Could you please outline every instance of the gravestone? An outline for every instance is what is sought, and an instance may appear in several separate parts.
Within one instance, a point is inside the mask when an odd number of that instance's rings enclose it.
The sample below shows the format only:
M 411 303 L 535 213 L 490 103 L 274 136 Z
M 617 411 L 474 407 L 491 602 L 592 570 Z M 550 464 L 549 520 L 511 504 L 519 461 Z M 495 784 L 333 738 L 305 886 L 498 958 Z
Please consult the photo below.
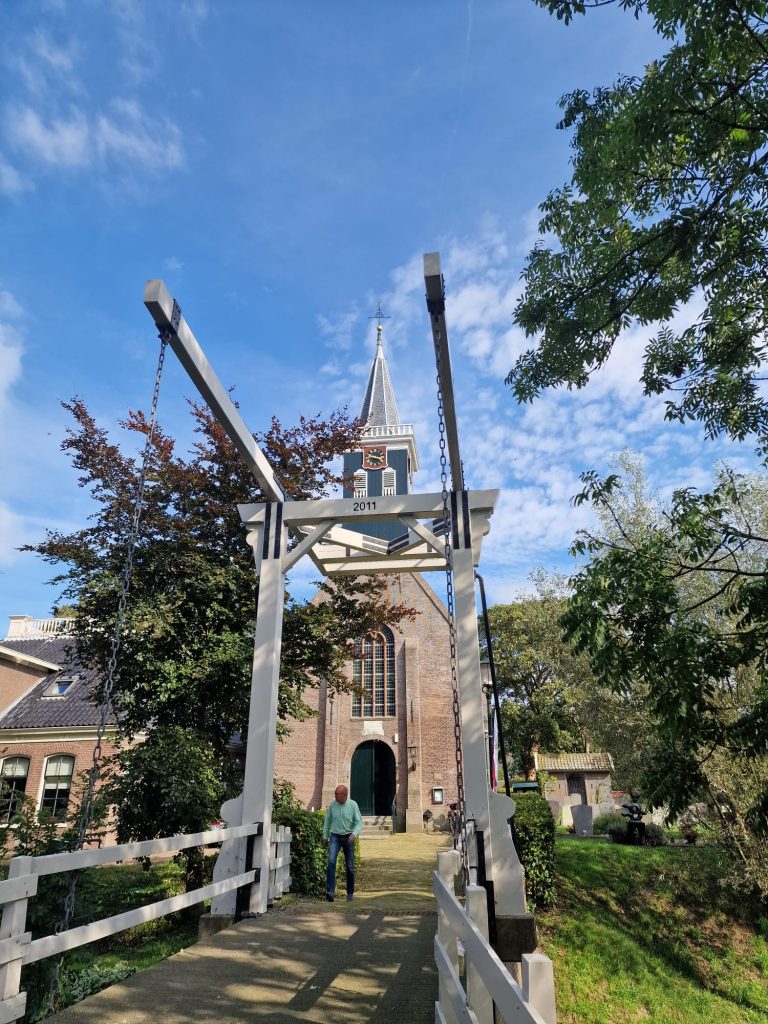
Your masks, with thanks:
M 592 836 L 593 832 L 593 808 L 589 805 L 579 804 L 581 805 L 574 805 L 571 810 L 575 834 Z

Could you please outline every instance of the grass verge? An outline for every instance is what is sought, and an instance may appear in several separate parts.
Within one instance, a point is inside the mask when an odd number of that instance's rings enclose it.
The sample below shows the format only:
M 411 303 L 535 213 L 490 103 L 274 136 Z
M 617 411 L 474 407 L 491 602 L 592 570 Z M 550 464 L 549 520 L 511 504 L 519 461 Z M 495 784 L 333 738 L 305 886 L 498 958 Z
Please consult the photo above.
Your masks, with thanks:
M 732 1024 L 768 1024 L 768 920 L 751 901 L 737 899 L 721 886 L 720 852 L 713 847 L 638 848 L 557 837 L 558 906 L 553 910 L 537 915 L 542 947 L 554 962 L 559 1024 L 612 1024 L 639 1020 L 655 1024 L 690 1024 L 702 1021 Z

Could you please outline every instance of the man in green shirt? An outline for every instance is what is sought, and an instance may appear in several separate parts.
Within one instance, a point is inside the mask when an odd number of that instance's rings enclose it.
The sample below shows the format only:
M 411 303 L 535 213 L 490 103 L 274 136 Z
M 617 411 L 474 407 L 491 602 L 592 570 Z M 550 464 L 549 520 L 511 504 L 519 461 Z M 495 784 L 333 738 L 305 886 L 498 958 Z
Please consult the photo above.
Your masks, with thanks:
M 329 902 L 333 902 L 335 897 L 337 857 L 341 850 L 344 855 L 346 870 L 347 900 L 352 901 L 354 893 L 355 872 L 354 867 L 355 842 L 362 830 L 363 824 L 358 804 L 353 800 L 349 799 L 347 786 L 340 785 L 335 788 L 334 798 L 326 811 L 323 828 L 323 837 L 324 843 L 330 842 L 327 876 L 327 890 L 326 897 Z

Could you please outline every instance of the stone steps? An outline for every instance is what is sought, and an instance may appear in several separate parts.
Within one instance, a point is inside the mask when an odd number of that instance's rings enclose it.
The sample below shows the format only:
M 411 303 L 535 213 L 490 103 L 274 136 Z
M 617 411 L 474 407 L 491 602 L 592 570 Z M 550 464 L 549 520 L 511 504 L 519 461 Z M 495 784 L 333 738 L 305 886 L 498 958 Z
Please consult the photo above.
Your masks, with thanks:
M 363 830 L 360 838 L 371 839 L 381 839 L 388 838 L 391 834 L 391 817 L 380 815 L 378 816 L 363 816 Z

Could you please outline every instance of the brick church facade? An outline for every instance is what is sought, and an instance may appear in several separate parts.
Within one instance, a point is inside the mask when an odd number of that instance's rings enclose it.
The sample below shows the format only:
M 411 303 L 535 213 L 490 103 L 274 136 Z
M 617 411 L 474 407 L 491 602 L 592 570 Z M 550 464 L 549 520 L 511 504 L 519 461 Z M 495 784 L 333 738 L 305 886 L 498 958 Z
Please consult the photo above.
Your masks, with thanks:
M 427 810 L 437 828 L 445 826 L 449 803 L 456 800 L 457 788 L 447 610 L 424 574 L 401 574 L 388 577 L 393 599 L 417 610 L 416 619 L 392 630 L 384 624 L 376 634 L 358 640 L 359 655 L 346 667 L 353 691 L 329 696 L 324 684 L 304 697 L 318 716 L 291 725 L 291 734 L 277 747 L 275 774 L 295 785 L 298 798 L 309 808 L 327 806 L 337 785 L 346 784 L 364 816 L 395 816 L 397 830 L 422 831 Z M 378 342 L 360 417 L 366 423 L 360 448 L 345 455 L 345 497 L 373 498 L 379 495 L 410 493 L 419 460 L 412 426 L 400 422 L 378 325 Z M 396 540 L 397 524 L 367 524 L 363 529 L 374 544 Z M 443 576 L 438 574 L 434 583 L 443 584 Z

